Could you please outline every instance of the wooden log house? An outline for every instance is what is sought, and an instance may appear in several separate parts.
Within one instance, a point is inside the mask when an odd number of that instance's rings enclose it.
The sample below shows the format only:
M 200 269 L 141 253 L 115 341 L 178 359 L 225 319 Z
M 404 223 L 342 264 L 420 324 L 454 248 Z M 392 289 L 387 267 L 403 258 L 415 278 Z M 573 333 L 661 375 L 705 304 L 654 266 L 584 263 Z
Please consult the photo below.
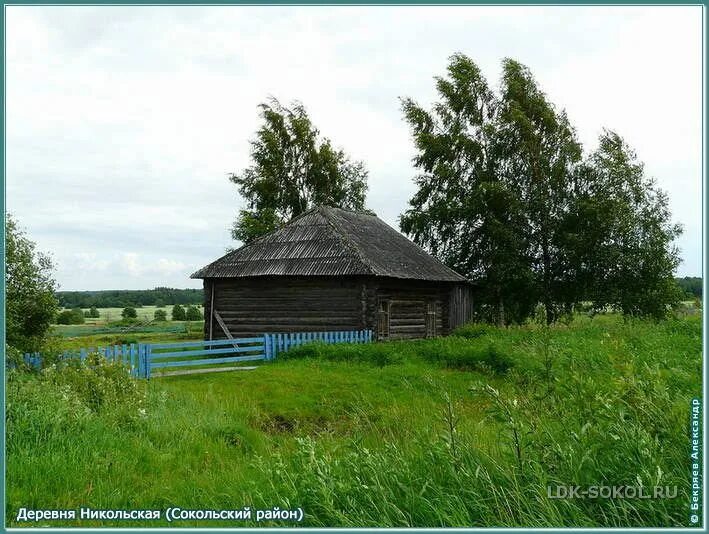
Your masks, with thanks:
M 204 279 L 205 340 L 273 333 L 371 329 L 377 339 L 423 338 L 445 335 L 471 318 L 472 306 L 471 286 L 465 278 L 449 268 L 374 215 L 366 212 L 356 212 L 319 205 L 300 215 L 279 229 L 218 259 L 194 273 L 191 278 Z

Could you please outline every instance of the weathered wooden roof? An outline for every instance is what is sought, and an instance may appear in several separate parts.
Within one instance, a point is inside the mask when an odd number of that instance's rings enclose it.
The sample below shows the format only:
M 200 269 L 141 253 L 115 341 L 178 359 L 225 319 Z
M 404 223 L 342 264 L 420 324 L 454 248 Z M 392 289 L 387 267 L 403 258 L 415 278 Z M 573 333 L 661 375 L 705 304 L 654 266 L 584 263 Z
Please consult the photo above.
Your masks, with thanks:
M 466 281 L 464 277 L 452 270 L 374 215 L 364 212 L 356 212 L 330 207 L 318 206 L 300 215 L 281 228 L 216 260 L 193 274 L 191 278 L 211 278 L 263 276 L 319 276 L 366 275 L 437 281 Z

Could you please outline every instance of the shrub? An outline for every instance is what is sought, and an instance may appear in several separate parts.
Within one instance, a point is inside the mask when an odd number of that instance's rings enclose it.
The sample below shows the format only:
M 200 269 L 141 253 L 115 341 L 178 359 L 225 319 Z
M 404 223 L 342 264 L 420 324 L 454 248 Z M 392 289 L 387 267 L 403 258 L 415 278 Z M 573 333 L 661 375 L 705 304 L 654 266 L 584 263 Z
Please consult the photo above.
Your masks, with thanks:
M 185 310 L 181 305 L 177 304 L 173 306 L 172 313 L 172 320 L 175 321 L 182 321 L 186 320 L 186 315 Z
M 166 321 L 167 319 L 167 314 L 165 310 L 157 309 L 159 310 L 155 310 L 154 317 L 155 321 Z
M 40 373 L 40 378 L 44 383 L 64 391 L 70 391 L 87 408 L 92 412 L 110 418 L 117 424 L 131 423 L 145 413 L 145 383 L 130 376 L 130 371 L 123 363 L 110 361 L 96 352 L 88 355 L 84 363 L 77 359 L 66 360 L 48 367 Z
M 79 309 L 75 309 L 71 310 L 64 310 L 59 313 L 56 320 L 57 324 L 71 325 L 84 323 L 84 316 L 83 312 Z
M 486 324 L 478 323 L 468 323 L 456 329 L 452 334 L 452 335 L 469 339 L 476 339 L 484 336 L 488 334 L 491 330 L 491 326 Z
M 450 337 L 422 342 L 416 345 L 419 356 L 431 363 L 435 363 L 450 368 L 462 370 L 491 371 L 496 374 L 505 374 L 514 364 L 512 358 L 492 343 L 486 345 L 474 344 L 460 337 Z
M 95 307 L 91 307 L 89 311 L 89 317 L 94 318 L 98 318 L 100 317 L 100 313 L 98 309 Z
M 185 315 L 187 321 L 195 321 L 202 320 L 202 315 L 198 309 L 194 306 L 188 306 L 186 310 Z
M 296 347 L 278 355 L 279 360 L 311 358 L 316 358 L 331 361 L 343 361 L 365 363 L 370 363 L 381 367 L 399 362 L 402 356 L 397 345 L 392 343 L 360 344 L 328 344 L 317 342 Z
M 53 267 L 51 258 L 37 250 L 35 243 L 30 240 L 11 215 L 7 213 L 5 221 L 5 325 L 6 341 L 11 345 L 25 351 L 37 350 L 50 330 L 50 325 L 59 307 L 55 293 L 56 283 L 53 278 Z
M 121 315 L 124 320 L 135 319 L 137 318 L 137 312 L 135 308 L 133 307 L 127 307 L 125 308 L 124 308 Z

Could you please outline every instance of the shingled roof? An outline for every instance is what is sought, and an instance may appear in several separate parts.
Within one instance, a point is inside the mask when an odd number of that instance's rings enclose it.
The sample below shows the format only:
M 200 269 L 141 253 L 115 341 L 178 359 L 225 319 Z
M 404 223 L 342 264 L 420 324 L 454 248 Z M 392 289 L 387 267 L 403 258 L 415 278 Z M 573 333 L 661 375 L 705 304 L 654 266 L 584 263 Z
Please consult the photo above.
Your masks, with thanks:
M 307 211 L 277 230 L 225 255 L 194 273 L 190 278 L 216 278 L 266 276 L 324 276 L 367 275 L 421 280 L 463 282 L 465 278 L 449 268 L 374 215 L 364 212 L 356 212 L 330 207 L 318 206 Z

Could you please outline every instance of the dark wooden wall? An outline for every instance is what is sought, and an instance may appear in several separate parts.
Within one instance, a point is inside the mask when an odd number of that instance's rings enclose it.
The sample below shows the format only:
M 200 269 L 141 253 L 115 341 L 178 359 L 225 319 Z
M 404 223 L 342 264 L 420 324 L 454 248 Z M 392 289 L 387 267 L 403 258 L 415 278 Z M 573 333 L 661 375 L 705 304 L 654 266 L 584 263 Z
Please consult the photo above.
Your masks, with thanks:
M 380 305 L 382 301 L 388 302 L 389 310 L 389 329 L 388 336 L 377 328 L 378 322 L 372 323 L 376 332 L 378 339 L 402 339 L 423 338 L 427 337 L 426 319 L 430 310 L 435 314 L 435 335 L 445 335 L 449 332 L 448 321 L 448 312 L 450 285 L 441 283 L 394 279 L 376 279 L 371 285 L 370 291 L 373 295 L 369 300 L 369 305 L 374 304 L 374 315 L 379 316 Z
M 234 337 L 273 332 L 298 332 L 336 330 L 353 330 L 365 328 L 362 302 L 362 284 L 360 280 L 332 277 L 255 277 L 251 278 L 205 279 L 205 337 L 209 338 L 212 291 L 214 286 L 214 307 Z M 215 319 L 211 324 L 213 340 L 226 337 Z
M 218 311 L 232 336 L 240 337 L 268 332 L 298 332 L 336 330 L 372 329 L 377 339 L 423 338 L 431 334 L 431 325 L 435 323 L 434 335 L 446 335 L 455 327 L 470 319 L 469 313 L 458 308 L 469 303 L 469 289 L 465 285 L 461 290 L 456 284 L 369 277 L 255 277 L 249 278 L 209 279 L 204 280 L 205 307 L 205 338 L 209 339 L 211 333 L 213 340 L 226 337 L 217 321 L 211 318 L 212 300 L 214 309 Z M 378 331 L 381 316 L 380 304 L 383 300 L 388 303 L 389 335 Z
M 449 319 L 450 329 L 452 330 L 472 320 L 473 316 L 473 305 L 472 290 L 470 286 L 466 284 L 456 284 L 451 289 L 450 296 Z

